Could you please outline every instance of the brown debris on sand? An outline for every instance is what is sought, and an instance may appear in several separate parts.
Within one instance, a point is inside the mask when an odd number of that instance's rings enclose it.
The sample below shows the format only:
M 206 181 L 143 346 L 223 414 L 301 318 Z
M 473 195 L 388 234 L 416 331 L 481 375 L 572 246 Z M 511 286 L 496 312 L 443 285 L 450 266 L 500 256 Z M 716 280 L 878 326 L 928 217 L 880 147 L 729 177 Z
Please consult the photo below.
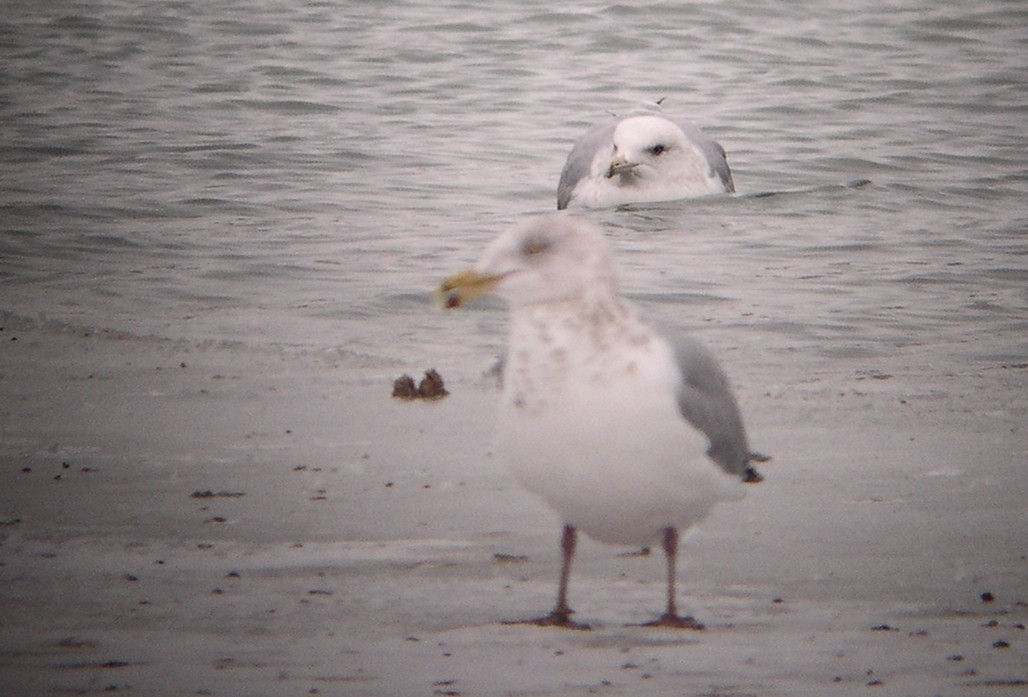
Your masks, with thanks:
M 418 396 L 423 399 L 433 400 L 443 398 L 449 394 L 444 386 L 443 379 L 435 369 L 429 369 L 425 374 L 418 387 Z
M 405 373 L 394 381 L 392 396 L 399 399 L 408 400 L 421 399 L 431 401 L 437 400 L 446 396 L 450 393 L 445 389 L 442 377 L 435 369 L 429 369 L 416 387 L 413 378 Z
M 405 374 L 395 380 L 393 384 L 393 389 L 392 396 L 399 399 L 412 400 L 418 398 L 418 392 L 413 378 Z

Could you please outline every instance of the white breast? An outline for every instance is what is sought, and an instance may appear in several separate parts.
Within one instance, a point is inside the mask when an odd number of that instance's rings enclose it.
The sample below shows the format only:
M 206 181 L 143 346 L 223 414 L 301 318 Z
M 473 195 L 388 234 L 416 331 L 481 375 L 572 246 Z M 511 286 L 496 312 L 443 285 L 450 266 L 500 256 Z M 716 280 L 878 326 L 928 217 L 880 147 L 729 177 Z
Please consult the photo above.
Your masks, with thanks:
M 718 501 L 742 496 L 738 480 L 723 473 L 706 455 L 707 439 L 680 416 L 675 399 L 677 372 L 669 346 L 657 338 L 618 352 L 619 364 L 586 366 L 577 365 L 574 345 L 562 345 L 551 337 L 556 359 L 545 369 L 513 361 L 509 368 L 500 421 L 498 452 L 503 453 L 513 474 L 525 488 L 541 496 L 564 520 L 597 540 L 619 544 L 645 545 L 653 541 L 666 526 L 685 528 L 703 518 Z

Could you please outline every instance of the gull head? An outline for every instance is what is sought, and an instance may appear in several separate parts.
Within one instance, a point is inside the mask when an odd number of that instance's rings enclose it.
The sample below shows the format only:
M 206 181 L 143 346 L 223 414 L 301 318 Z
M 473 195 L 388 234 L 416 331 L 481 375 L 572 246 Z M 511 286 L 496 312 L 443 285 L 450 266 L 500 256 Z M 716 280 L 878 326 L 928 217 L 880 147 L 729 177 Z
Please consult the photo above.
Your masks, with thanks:
M 609 297 L 616 293 L 616 281 L 613 261 L 609 248 L 601 234 L 587 221 L 559 213 L 537 217 L 508 229 L 493 242 L 474 266 L 447 278 L 436 291 L 436 300 L 446 308 L 457 307 L 483 293 L 494 292 L 505 299 L 514 308 L 545 303 L 584 302 L 597 295 Z
M 680 127 L 662 116 L 646 114 L 627 118 L 620 122 L 614 131 L 612 152 L 609 160 L 600 166 L 605 168 L 604 175 L 608 180 L 620 175 L 620 184 L 630 184 L 636 179 L 657 179 L 674 174 L 681 170 L 683 163 L 693 151 L 693 147 Z

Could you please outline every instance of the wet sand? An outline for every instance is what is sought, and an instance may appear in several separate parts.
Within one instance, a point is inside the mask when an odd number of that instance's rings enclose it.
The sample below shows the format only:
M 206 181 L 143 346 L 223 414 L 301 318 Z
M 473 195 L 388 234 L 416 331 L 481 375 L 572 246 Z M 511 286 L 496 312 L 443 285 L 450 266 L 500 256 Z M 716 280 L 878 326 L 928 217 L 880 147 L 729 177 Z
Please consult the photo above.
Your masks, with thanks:
M 83 694 L 192 695 L 1008 695 L 1028 687 L 1028 499 L 1025 366 L 927 368 L 919 373 L 833 372 L 784 365 L 772 382 L 726 355 L 755 448 L 775 456 L 745 500 L 724 506 L 683 540 L 679 605 L 708 625 L 702 633 L 625 626 L 653 618 L 663 606 L 663 560 L 583 540 L 572 578 L 571 603 L 594 631 L 578 632 L 503 624 L 547 611 L 556 589 L 559 520 L 511 481 L 489 454 L 496 389 L 471 369 L 444 364 L 389 367 L 339 356 L 95 334 L 8 320 L 0 334 L 2 441 L 0 452 L 0 684 L 4 695 Z M 446 399 L 402 401 L 390 396 L 394 378 L 435 367 L 446 380 Z

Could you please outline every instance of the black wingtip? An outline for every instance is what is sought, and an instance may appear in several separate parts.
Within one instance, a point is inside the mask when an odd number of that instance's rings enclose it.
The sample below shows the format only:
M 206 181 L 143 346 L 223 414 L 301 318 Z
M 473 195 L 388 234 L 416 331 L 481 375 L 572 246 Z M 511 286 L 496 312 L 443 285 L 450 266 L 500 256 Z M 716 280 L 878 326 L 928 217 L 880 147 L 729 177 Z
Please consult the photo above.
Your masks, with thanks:
M 755 468 L 747 467 L 742 474 L 742 482 L 749 484 L 753 484 L 763 482 L 764 478 Z

